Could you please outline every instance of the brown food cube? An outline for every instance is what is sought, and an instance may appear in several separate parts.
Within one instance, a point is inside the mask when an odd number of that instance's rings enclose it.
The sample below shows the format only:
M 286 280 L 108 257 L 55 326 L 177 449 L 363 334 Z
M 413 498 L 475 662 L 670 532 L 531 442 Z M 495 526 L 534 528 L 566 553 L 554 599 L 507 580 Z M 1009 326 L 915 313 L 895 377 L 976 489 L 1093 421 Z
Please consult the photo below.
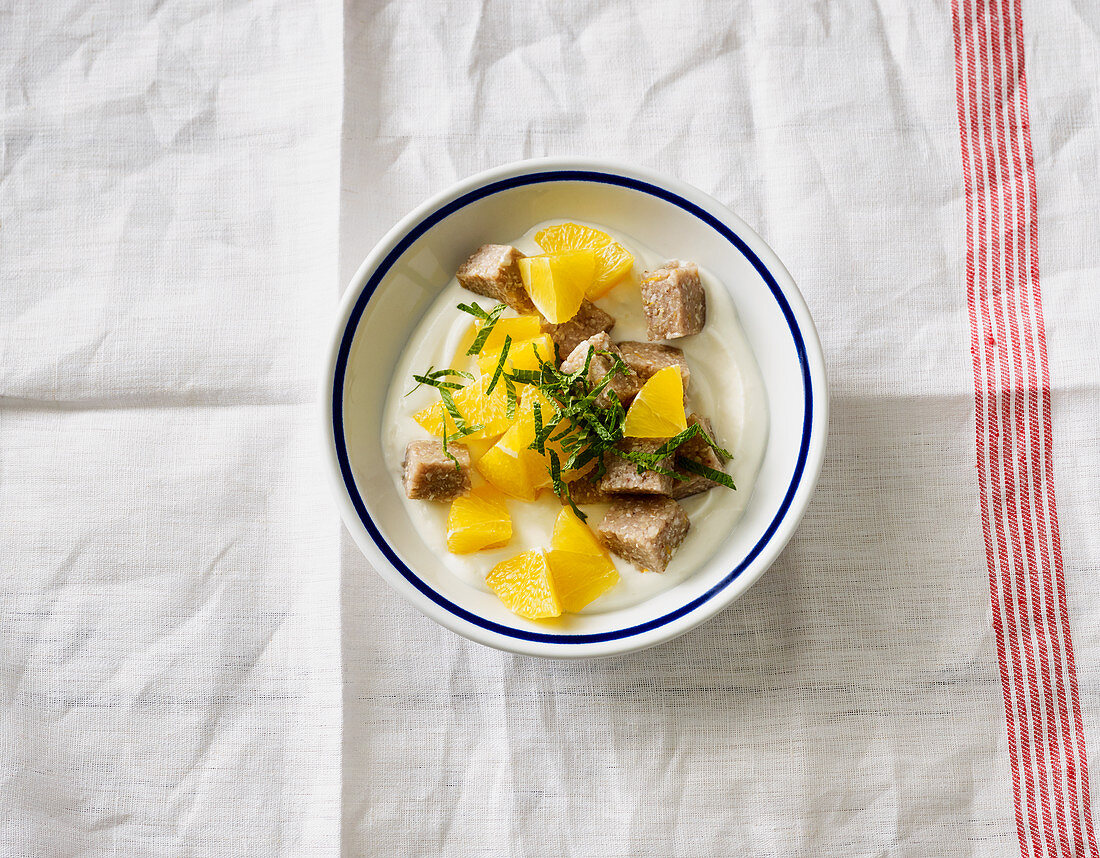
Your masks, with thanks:
M 685 391 L 688 389 L 691 373 L 683 351 L 678 348 L 657 343 L 626 341 L 617 344 L 624 360 L 639 376 L 643 381 L 647 380 L 660 370 L 670 366 L 679 367 Z
M 612 499 L 599 489 L 597 482 L 592 473 L 590 473 L 568 483 L 570 496 L 575 504 L 589 504 L 606 502 Z M 566 503 L 563 497 L 562 504 Z
M 673 339 L 696 334 L 702 330 L 706 321 L 706 298 L 696 264 L 672 260 L 661 268 L 646 273 L 640 284 L 643 306 L 647 322 L 647 335 L 650 340 Z
M 644 570 L 664 572 L 672 555 L 682 542 L 690 527 L 690 522 L 685 512 L 676 501 L 669 498 L 632 498 L 617 499 L 597 528 L 600 539 L 610 551 Z
M 459 282 L 466 289 L 504 303 L 521 313 L 533 313 L 535 309 L 523 285 L 517 262 L 524 255 L 513 246 L 488 244 L 482 246 L 459 267 L 456 275 Z
M 674 481 L 671 496 L 676 499 L 680 499 L 707 491 L 718 484 L 703 476 L 684 469 L 678 462 L 679 458 L 687 458 L 713 469 L 721 470 L 724 464 L 722 459 L 701 437 L 697 436 L 690 439 L 679 447 L 674 454 L 677 464 L 675 468 L 676 472 L 686 477 L 685 481 Z M 688 416 L 688 426 L 699 424 L 712 440 L 716 440 L 710 422 L 700 415 L 693 413 Z
M 694 458 L 702 456 L 709 451 L 721 464 L 725 461 L 723 457 L 718 456 L 702 437 L 697 436 L 690 439 L 678 448 L 677 453 Z M 687 425 L 690 426 L 698 424 L 706 435 L 712 440 L 719 444 L 709 419 L 693 411 L 687 417 Z
M 458 469 L 444 451 L 442 440 L 415 440 L 408 444 L 403 465 L 403 484 L 408 498 L 438 501 L 447 501 L 468 493 L 470 489 L 470 456 L 467 446 L 457 443 L 449 443 L 447 448 L 460 464 Z
M 583 367 L 589 350 L 594 349 L 598 352 L 608 352 L 613 355 L 621 357 L 619 350 L 606 333 L 600 332 L 580 343 L 561 364 L 561 371 L 567 373 L 576 372 Z M 636 372 L 628 367 L 626 373 L 615 374 L 606 389 L 595 400 L 601 407 L 609 407 L 611 403 L 608 392 L 615 394 L 625 407 L 632 401 L 639 391 L 642 383 Z M 593 386 L 597 385 L 610 371 L 612 364 L 611 358 L 601 354 L 594 354 L 589 364 L 588 381 Z
M 647 469 L 639 473 L 637 464 L 609 452 L 605 457 L 605 472 L 596 485 L 602 493 L 613 495 L 630 494 L 670 495 L 675 481 L 672 476 Z M 653 454 L 664 442 L 660 440 L 650 439 L 625 439 L 616 446 L 625 451 L 635 451 Z M 672 469 L 672 458 L 664 458 L 658 464 L 663 467 Z
M 584 300 L 575 316 L 566 322 L 559 324 L 544 322 L 542 330 L 550 335 L 558 348 L 559 354 L 567 356 L 582 342 L 599 333 L 608 333 L 613 327 L 616 321 L 613 317 L 588 300 Z

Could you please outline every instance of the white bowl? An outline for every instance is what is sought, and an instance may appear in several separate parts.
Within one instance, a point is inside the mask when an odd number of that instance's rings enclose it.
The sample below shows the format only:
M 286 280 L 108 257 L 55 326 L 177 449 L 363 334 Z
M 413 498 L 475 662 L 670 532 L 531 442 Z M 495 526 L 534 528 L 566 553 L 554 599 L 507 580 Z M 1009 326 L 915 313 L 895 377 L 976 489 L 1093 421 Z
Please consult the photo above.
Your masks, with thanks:
M 349 285 L 341 306 L 323 378 L 322 423 L 336 496 L 346 526 L 366 557 L 389 584 L 427 616 L 473 641 L 517 653 L 562 658 L 606 656 L 644 648 L 672 639 L 716 614 L 747 590 L 771 564 L 792 535 L 808 503 L 823 460 L 827 430 L 827 388 L 821 345 L 803 298 L 783 265 L 760 237 L 715 199 L 683 183 L 639 168 L 605 162 L 541 158 L 515 163 L 472 176 L 423 204 L 394 227 L 370 253 Z M 767 448 L 744 514 L 709 561 L 688 578 L 638 605 L 548 625 L 513 616 L 493 594 L 468 586 L 441 564 L 415 530 L 384 458 L 382 413 L 395 365 L 417 323 L 471 249 L 499 237 L 518 235 L 539 222 L 553 219 L 591 221 L 618 230 L 661 252 L 698 261 L 728 288 L 762 374 L 769 414 Z

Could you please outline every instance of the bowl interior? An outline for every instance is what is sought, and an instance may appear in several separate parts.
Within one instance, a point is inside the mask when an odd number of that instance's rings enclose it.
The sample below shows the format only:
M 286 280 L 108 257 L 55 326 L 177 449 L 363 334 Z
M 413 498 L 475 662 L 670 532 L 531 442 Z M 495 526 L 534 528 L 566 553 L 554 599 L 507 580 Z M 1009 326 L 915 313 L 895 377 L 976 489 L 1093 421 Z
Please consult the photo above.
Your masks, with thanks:
M 757 576 L 750 563 L 772 540 L 803 470 L 809 429 L 803 346 L 797 326 L 753 254 L 707 220 L 707 214 L 676 195 L 635 181 L 632 186 L 590 180 L 534 179 L 528 175 L 518 187 L 504 181 L 464 196 L 420 221 L 354 289 L 363 288 L 364 296 L 352 311 L 348 329 L 353 331 L 337 412 L 343 426 L 336 429 L 337 446 L 346 441 L 346 451 L 365 532 L 390 560 L 404 579 L 446 611 L 493 632 L 521 639 L 562 643 L 616 639 L 656 628 L 715 602 L 728 603 Z M 413 527 L 391 475 L 395 464 L 385 461 L 380 440 L 390 429 L 382 424 L 382 413 L 396 362 L 417 323 L 471 249 L 487 241 L 518 235 L 537 223 L 552 219 L 590 221 L 608 226 L 670 255 L 699 261 L 730 291 L 742 326 L 758 362 L 769 412 L 768 440 L 763 462 L 743 515 L 711 560 L 685 581 L 639 605 L 598 614 L 569 616 L 551 623 L 527 621 L 510 613 L 494 595 L 470 587 L 440 564 Z

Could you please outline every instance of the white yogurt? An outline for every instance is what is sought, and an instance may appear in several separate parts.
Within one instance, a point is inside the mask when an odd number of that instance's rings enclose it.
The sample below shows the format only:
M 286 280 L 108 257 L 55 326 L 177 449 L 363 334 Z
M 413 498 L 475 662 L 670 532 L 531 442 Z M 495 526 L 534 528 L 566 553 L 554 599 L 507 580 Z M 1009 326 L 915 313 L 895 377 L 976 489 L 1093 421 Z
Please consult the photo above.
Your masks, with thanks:
M 709 417 L 719 444 L 734 454 L 728 468 L 737 486 L 736 492 L 722 487 L 680 501 L 691 521 L 691 530 L 663 573 L 643 572 L 621 558 L 612 557 L 622 579 L 617 586 L 584 609 L 583 613 L 598 613 L 637 604 L 691 575 L 723 542 L 743 512 L 763 455 L 767 434 L 767 414 L 762 380 L 728 292 L 700 263 L 699 270 L 707 295 L 707 324 L 700 334 L 669 342 L 684 351 L 691 370 L 687 409 Z M 533 503 L 510 499 L 508 505 L 513 525 L 513 538 L 505 548 L 468 555 L 453 555 L 446 549 L 446 521 L 450 504 L 405 499 L 401 481 L 405 446 L 411 440 L 430 437 L 413 419 L 412 414 L 438 400 L 438 394 L 427 386 L 407 396 L 414 383 L 411 376 L 432 367 L 447 367 L 472 318 L 455 307 L 478 299 L 484 308 L 493 302 L 468 292 L 452 279 L 417 327 L 400 359 L 387 398 L 382 424 L 391 427 L 385 443 L 391 474 L 416 529 L 441 562 L 468 585 L 488 591 L 484 578 L 493 565 L 522 551 L 549 546 L 555 519 L 562 505 L 549 490 Z M 616 318 L 611 339 L 646 341 L 646 328 L 637 281 L 639 274 L 677 256 L 675 247 L 660 255 L 622 234 L 591 224 L 609 233 L 635 256 L 634 275 L 595 303 Z M 528 254 L 542 253 L 532 237 L 546 222 L 509 243 Z M 607 505 L 597 504 L 584 507 L 593 526 L 602 518 Z M 491 443 L 467 442 L 475 460 Z M 474 469 L 475 486 L 481 478 Z

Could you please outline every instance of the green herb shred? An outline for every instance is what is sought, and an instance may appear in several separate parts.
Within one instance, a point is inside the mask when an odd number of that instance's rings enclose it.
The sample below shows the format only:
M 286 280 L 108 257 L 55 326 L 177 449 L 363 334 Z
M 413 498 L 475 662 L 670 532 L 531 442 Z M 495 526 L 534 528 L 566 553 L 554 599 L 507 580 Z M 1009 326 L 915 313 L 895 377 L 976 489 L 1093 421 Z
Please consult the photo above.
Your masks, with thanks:
M 506 335 L 502 346 L 502 350 L 500 354 L 492 377 L 490 383 L 485 390 L 486 395 L 491 394 L 500 379 L 512 344 L 512 340 L 510 335 Z
M 493 329 L 502 312 L 508 307 L 502 303 L 495 306 L 492 310 L 487 313 L 480 311 L 484 314 L 482 323 L 479 328 L 475 339 L 466 353 L 468 355 L 475 355 L 480 353 Z M 474 306 L 481 310 L 476 303 Z M 460 308 L 465 305 L 460 305 Z

